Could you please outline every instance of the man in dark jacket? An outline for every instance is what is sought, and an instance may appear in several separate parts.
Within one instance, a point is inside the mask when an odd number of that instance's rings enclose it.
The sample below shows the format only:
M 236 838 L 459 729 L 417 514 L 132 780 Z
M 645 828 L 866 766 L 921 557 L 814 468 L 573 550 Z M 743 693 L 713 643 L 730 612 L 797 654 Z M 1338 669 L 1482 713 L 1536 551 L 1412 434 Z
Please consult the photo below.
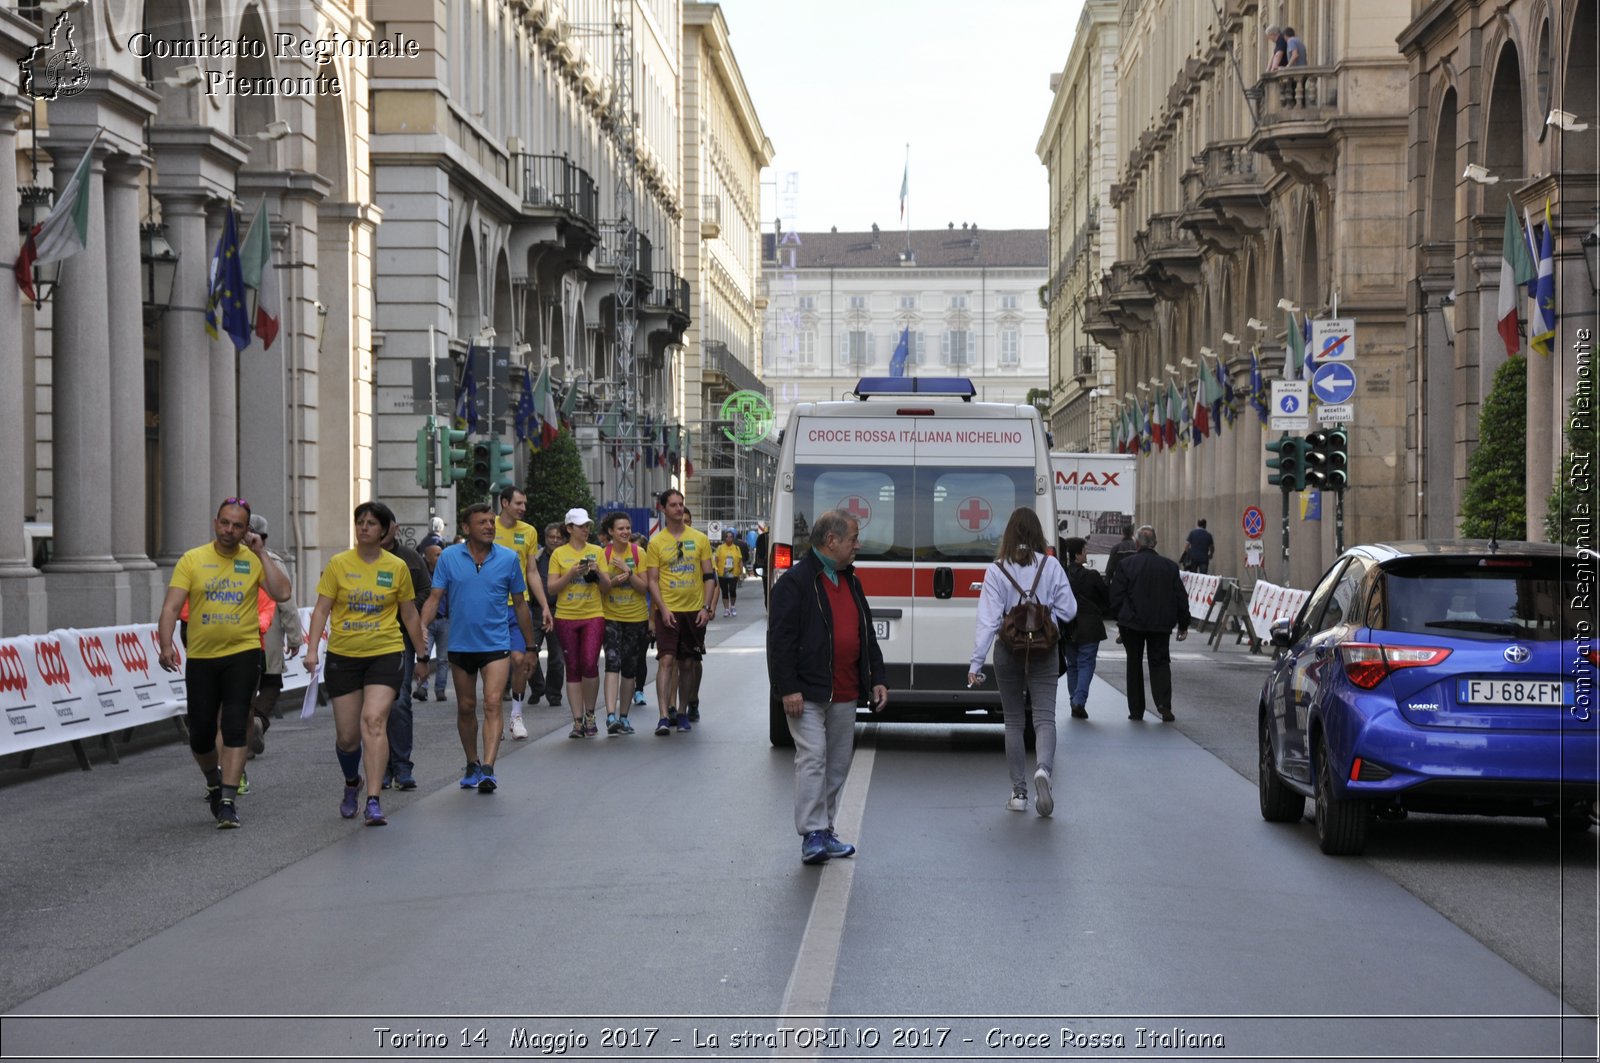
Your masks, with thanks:
M 412 683 L 417 650 L 412 644 L 404 624 L 400 624 L 403 646 L 400 689 L 390 711 L 386 727 L 390 758 L 382 784 L 383 789 L 415 790 L 417 786 L 412 758 L 414 743 L 414 720 Z M 398 541 L 399 522 L 392 522 L 388 532 L 381 544 L 383 549 L 399 558 L 408 568 L 412 582 L 419 614 L 430 593 L 432 576 L 418 551 Z
M 1142 720 L 1145 709 L 1143 658 L 1148 649 L 1151 690 L 1157 711 L 1163 723 L 1173 721 L 1169 636 L 1176 626 L 1179 641 L 1185 640 L 1190 622 L 1187 595 L 1176 563 L 1156 553 L 1157 538 L 1153 527 L 1144 524 L 1135 534 L 1136 552 L 1120 559 L 1110 584 L 1110 601 L 1127 657 L 1127 698 L 1130 720 Z
M 1134 541 L 1134 526 L 1125 524 L 1122 529 L 1122 539 L 1114 545 L 1108 556 L 1104 575 L 1108 584 L 1114 577 L 1118 564 L 1136 551 L 1137 547 Z
M 876 713 L 887 704 L 886 672 L 871 622 L 871 611 L 852 565 L 858 546 L 858 522 L 831 509 L 818 517 L 811 530 L 811 547 L 772 586 L 767 642 L 767 655 L 772 694 L 781 700 L 795 747 L 795 823 L 802 840 L 802 861 L 812 865 L 855 854 L 855 847 L 839 840 L 833 827 L 837 805 L 852 759 L 856 708 L 865 700 Z
M 1099 644 L 1108 636 L 1103 617 L 1110 611 L 1109 590 L 1100 574 L 1086 566 L 1086 540 L 1078 536 L 1062 540 L 1061 548 L 1069 584 L 1079 607 L 1069 635 L 1065 634 L 1059 645 L 1064 671 L 1067 677 L 1072 718 L 1087 719 L 1086 702 L 1096 665 Z

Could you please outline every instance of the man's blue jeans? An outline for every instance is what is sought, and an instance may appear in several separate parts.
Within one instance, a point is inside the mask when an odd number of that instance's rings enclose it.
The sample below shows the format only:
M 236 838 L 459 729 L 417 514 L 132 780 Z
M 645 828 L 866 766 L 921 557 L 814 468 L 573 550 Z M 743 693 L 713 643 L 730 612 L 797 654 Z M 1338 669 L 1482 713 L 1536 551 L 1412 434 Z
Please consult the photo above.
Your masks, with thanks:
M 432 658 L 433 681 L 436 700 L 443 698 L 450 671 L 447 658 L 448 648 L 449 618 L 445 616 L 438 616 L 430 623 L 426 632 L 428 642 L 424 658 Z
M 413 735 L 412 680 L 415 663 L 415 653 L 409 648 L 402 652 L 402 680 L 397 697 L 391 708 L 386 729 L 389 744 L 390 772 L 397 775 L 403 767 L 408 774 L 412 769 Z
M 1086 705 L 1091 683 L 1095 670 L 1099 646 L 1098 640 L 1077 644 L 1069 644 L 1066 653 L 1069 704 L 1076 706 Z

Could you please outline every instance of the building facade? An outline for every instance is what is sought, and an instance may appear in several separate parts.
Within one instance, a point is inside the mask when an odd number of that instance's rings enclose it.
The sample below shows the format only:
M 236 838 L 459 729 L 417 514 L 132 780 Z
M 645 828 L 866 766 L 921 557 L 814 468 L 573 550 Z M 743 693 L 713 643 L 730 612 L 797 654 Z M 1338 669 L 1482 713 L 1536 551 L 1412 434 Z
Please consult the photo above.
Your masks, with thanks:
M 1103 452 L 1111 448 L 1111 412 L 1117 400 L 1115 350 L 1101 344 L 1084 329 L 1088 294 L 1109 270 L 1116 259 L 1116 215 L 1109 207 L 1110 188 L 1117 176 L 1117 59 L 1120 49 L 1120 28 L 1116 0 L 1087 0 L 1064 69 L 1051 77 L 1052 105 L 1035 152 L 1047 170 L 1050 193 L 1049 254 L 1050 280 L 1040 296 L 1047 309 L 1050 377 L 1048 420 L 1058 450 Z
M 750 438 L 721 414 L 726 399 L 740 390 L 771 397 L 761 379 L 761 269 L 760 209 L 761 173 L 771 162 L 774 148 L 764 132 L 728 39 L 728 28 L 719 5 L 690 2 L 684 6 L 683 157 L 685 210 L 684 266 L 689 288 L 691 324 L 685 336 L 683 407 L 694 474 L 685 481 L 686 500 L 698 520 L 746 527 L 765 516 L 777 449 L 770 440 Z
M 1038 402 L 1049 385 L 1045 313 L 1038 294 L 1048 278 L 1046 230 L 980 230 L 976 225 L 951 223 L 947 228 L 904 232 L 779 232 L 765 236 L 769 303 L 766 312 L 763 377 L 776 395 L 777 424 L 782 427 L 794 403 L 846 398 L 861 376 L 887 376 L 901 335 L 908 335 L 905 374 L 969 377 L 981 401 Z

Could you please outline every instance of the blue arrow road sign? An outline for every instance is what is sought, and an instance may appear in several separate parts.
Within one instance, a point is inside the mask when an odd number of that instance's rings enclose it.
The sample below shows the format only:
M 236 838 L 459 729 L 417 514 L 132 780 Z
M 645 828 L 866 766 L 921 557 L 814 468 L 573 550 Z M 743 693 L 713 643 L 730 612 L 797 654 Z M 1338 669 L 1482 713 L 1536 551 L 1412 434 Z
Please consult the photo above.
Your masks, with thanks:
M 1348 402 L 1353 398 L 1357 381 L 1354 372 L 1346 366 L 1338 363 L 1333 363 L 1317 367 L 1314 371 L 1311 384 L 1312 389 L 1320 401 L 1330 405 L 1342 404 Z

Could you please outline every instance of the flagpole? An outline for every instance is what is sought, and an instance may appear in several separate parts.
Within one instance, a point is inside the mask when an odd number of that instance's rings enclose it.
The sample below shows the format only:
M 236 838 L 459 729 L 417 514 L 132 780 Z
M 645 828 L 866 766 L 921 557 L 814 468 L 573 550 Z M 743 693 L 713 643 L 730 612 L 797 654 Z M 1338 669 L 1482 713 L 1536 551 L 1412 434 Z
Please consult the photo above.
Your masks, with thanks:
M 910 234 L 911 223 L 909 205 L 909 185 L 908 181 L 909 169 L 909 141 L 906 145 L 905 167 L 906 181 L 905 231 L 906 241 L 906 249 L 909 253 L 911 249 Z
M 435 460 L 436 474 L 429 478 L 429 512 L 431 533 L 431 520 L 436 514 L 436 487 L 439 475 L 445 468 L 440 459 L 447 458 L 445 454 L 439 452 L 438 441 L 438 434 L 435 430 L 435 418 L 437 411 L 436 350 L 436 338 L 435 327 L 430 324 L 428 334 L 429 403 L 427 419 L 429 435 L 429 445 L 438 455 Z

